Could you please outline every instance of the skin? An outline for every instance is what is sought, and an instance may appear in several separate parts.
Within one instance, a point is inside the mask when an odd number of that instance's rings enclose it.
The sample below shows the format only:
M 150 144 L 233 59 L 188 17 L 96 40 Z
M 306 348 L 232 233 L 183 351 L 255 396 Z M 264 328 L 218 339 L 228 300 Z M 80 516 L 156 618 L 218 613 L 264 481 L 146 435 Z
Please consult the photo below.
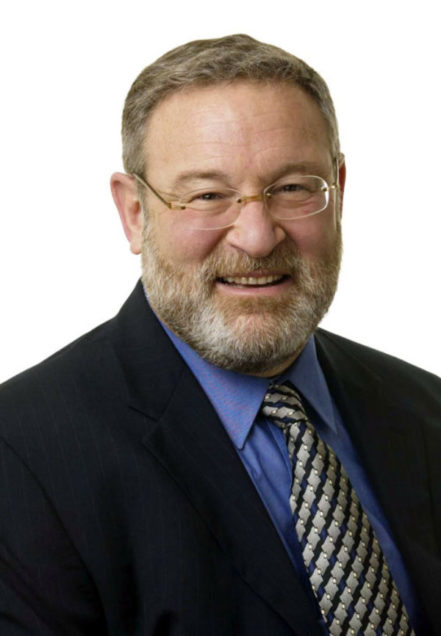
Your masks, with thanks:
M 292 85 L 239 81 L 232 84 L 192 88 L 171 95 L 158 104 L 151 116 L 145 140 L 147 179 L 168 201 L 175 198 L 171 195 L 218 184 L 234 188 L 246 195 L 256 194 L 281 177 L 291 164 L 299 165 L 302 172 L 322 176 L 329 184 L 335 180 L 326 124 L 318 107 L 312 99 L 299 88 Z M 157 252 L 170 267 L 189 276 L 208 260 L 217 257 L 221 263 L 241 262 L 241 257 L 264 258 L 283 250 L 294 251 L 310 266 L 332 255 L 338 241 L 345 168 L 342 160 L 339 167 L 340 196 L 332 196 L 327 209 L 322 213 L 301 220 L 283 221 L 272 219 L 260 201 L 251 201 L 242 207 L 236 222 L 228 228 L 207 231 L 192 228 L 179 211 L 169 209 L 148 191 L 144 193 Z M 265 320 L 265 312 L 271 311 L 270 302 L 281 304 L 296 292 L 292 277 L 283 267 L 248 271 L 237 265 L 230 271 L 221 270 L 211 283 L 213 300 L 223 307 L 232 307 L 239 315 L 242 302 L 250 300 L 257 308 L 262 302 L 262 311 L 255 311 L 247 317 L 251 329 L 260 328 Z M 144 222 L 142 204 L 133 177 L 116 172 L 111 179 L 112 191 L 132 252 L 139 255 L 142 251 Z M 285 276 L 272 284 L 263 286 L 226 283 L 225 276 L 239 277 Z M 281 363 L 256 375 L 268 377 L 279 373 L 293 362 L 299 353 L 299 347 Z M 216 178 L 206 173 L 217 173 Z

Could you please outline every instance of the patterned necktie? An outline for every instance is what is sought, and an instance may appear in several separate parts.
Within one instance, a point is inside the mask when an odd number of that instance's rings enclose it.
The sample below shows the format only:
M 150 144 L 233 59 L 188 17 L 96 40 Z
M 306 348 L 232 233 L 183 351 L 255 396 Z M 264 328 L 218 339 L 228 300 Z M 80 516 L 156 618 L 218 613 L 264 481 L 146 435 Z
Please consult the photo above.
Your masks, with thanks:
M 298 393 L 288 384 L 270 386 L 264 400 L 262 410 L 264 416 L 274 422 L 284 433 L 293 470 L 293 478 L 290 501 L 295 526 L 307 571 L 324 620 L 330 634 L 339 636 L 349 634 L 366 635 L 413 635 L 406 612 L 374 532 L 343 467 L 331 449 L 320 439 L 308 418 Z

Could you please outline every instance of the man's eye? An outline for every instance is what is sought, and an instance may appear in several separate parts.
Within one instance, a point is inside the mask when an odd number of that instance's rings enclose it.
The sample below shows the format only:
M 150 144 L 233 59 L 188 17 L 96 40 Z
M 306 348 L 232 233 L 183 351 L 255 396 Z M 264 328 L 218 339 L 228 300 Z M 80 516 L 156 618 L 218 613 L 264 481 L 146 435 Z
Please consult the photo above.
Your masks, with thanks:
M 205 191 L 199 192 L 190 193 L 185 199 L 188 204 L 196 202 L 209 202 L 221 200 L 226 197 L 225 193 L 220 192 L 216 191 Z
M 224 194 L 217 192 L 206 192 L 199 194 L 197 198 L 202 200 L 209 201 L 221 198 L 223 198 Z
M 271 190 L 271 195 L 295 194 L 299 194 L 304 193 L 308 191 L 307 187 L 303 184 L 294 182 L 279 184 L 274 186 Z
M 318 178 L 306 178 L 305 179 L 289 181 L 274 185 L 270 191 L 270 196 L 296 201 L 303 201 L 318 194 L 322 191 L 322 181 Z

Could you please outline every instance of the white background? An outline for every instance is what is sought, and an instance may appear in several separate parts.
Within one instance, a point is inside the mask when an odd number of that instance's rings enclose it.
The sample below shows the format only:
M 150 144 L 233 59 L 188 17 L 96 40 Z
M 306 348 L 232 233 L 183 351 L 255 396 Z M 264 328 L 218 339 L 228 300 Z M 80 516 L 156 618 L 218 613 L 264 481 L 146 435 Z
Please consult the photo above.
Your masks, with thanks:
M 0 137 L 0 381 L 37 362 L 117 312 L 139 275 L 139 262 L 128 250 L 108 188 L 110 172 L 121 169 L 119 127 L 123 102 L 130 85 L 141 69 L 167 50 L 188 40 L 243 32 L 282 47 L 305 59 L 324 76 L 334 96 L 348 168 L 344 219 L 345 251 L 343 269 L 337 299 L 322 326 L 441 374 L 439 287 L 441 192 L 440 187 L 441 110 L 440 71 L 441 51 L 437 2 L 360 1 L 350 0 L 243 2 L 109 0 L 105 2 L 44 0 L 4 2 L 0 17 L 1 98 Z

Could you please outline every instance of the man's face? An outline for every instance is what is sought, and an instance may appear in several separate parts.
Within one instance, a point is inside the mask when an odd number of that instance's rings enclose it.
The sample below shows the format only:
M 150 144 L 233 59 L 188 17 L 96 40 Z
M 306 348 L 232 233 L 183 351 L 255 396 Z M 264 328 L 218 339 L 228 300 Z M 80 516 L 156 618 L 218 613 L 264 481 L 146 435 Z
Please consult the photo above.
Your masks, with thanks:
M 293 361 L 329 306 L 336 289 L 341 250 L 339 197 L 332 194 L 325 212 L 301 220 L 281 221 L 272 218 L 261 201 L 252 201 L 243 206 L 233 226 L 215 230 L 194 229 L 179 210 L 170 210 L 151 193 L 146 191 L 147 220 L 144 227 L 142 248 L 143 280 L 151 305 L 158 315 L 174 332 L 215 365 L 246 373 L 269 376 L 279 372 Z M 256 194 L 285 175 L 289 166 L 296 166 L 299 172 L 321 176 L 330 184 L 335 180 L 325 121 L 316 104 L 300 89 L 291 85 L 241 81 L 231 84 L 195 88 L 173 94 L 158 105 L 152 114 L 145 141 L 147 179 L 159 192 L 174 194 L 173 200 L 189 191 L 204 188 L 215 191 L 221 186 L 233 188 L 246 195 Z

